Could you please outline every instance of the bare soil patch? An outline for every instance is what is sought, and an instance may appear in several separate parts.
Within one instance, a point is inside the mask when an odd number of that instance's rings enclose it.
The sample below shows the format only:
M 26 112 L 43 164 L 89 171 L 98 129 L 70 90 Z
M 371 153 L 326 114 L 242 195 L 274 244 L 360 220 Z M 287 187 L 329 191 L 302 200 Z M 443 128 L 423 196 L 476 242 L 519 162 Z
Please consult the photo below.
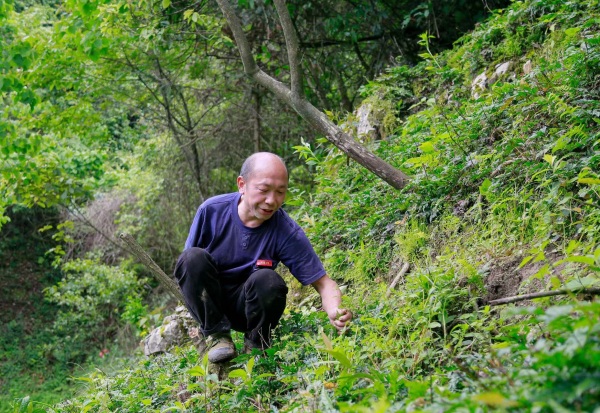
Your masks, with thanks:
M 487 293 L 485 298 L 486 302 L 506 297 L 541 291 L 545 290 L 548 281 L 549 275 L 541 279 L 532 278 L 545 264 L 550 264 L 551 268 L 554 263 L 560 260 L 563 257 L 555 251 L 549 251 L 545 253 L 546 260 L 526 264 L 523 268 L 518 268 L 524 257 L 523 255 L 515 255 L 501 258 L 495 261 L 490 267 L 489 272 L 484 281 Z M 554 268 L 554 274 L 560 274 L 564 269 L 564 263 Z

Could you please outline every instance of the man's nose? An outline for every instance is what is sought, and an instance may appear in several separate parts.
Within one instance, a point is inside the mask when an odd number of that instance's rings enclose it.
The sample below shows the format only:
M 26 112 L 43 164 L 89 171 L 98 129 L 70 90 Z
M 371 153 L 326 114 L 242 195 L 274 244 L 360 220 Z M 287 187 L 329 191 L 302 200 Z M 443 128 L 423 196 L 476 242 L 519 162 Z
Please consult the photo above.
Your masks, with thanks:
M 273 205 L 275 202 L 275 197 L 273 193 L 271 192 L 269 192 L 266 197 L 265 202 L 265 203 L 269 205 Z

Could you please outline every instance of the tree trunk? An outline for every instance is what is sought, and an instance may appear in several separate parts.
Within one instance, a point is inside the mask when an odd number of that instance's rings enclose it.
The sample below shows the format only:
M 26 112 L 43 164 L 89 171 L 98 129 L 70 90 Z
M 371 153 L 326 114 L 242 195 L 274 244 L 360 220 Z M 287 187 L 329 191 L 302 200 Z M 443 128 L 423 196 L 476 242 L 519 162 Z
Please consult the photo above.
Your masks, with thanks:
M 174 298 L 181 302 L 185 302 L 182 292 L 176 282 L 164 272 L 148 254 L 135 240 L 132 236 L 126 233 L 120 233 L 119 238 L 128 246 L 128 250 L 138 258 L 142 264 L 144 264 L 153 274 L 156 278 Z

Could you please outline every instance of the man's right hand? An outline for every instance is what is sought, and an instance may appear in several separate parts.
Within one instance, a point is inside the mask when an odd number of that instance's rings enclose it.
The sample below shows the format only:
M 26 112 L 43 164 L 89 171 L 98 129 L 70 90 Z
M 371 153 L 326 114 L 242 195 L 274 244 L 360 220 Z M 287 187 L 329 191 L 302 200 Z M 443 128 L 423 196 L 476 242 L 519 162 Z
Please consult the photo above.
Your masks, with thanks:
M 346 309 L 335 308 L 333 312 L 327 314 L 329 318 L 331 324 L 337 329 L 340 334 L 344 331 L 347 326 L 352 319 L 352 313 L 350 310 Z

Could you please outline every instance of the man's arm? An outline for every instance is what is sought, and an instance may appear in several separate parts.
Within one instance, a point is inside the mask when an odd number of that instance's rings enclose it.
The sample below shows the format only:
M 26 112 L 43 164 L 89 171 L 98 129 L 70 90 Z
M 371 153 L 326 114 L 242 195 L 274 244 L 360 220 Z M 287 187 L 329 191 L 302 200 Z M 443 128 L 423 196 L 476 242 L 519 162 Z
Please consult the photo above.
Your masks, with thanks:
M 327 274 L 311 284 L 319 294 L 321 297 L 323 308 L 327 314 L 330 322 L 340 333 L 345 328 L 352 318 L 351 310 L 339 308 L 341 304 L 341 292 L 336 282 L 332 280 Z

